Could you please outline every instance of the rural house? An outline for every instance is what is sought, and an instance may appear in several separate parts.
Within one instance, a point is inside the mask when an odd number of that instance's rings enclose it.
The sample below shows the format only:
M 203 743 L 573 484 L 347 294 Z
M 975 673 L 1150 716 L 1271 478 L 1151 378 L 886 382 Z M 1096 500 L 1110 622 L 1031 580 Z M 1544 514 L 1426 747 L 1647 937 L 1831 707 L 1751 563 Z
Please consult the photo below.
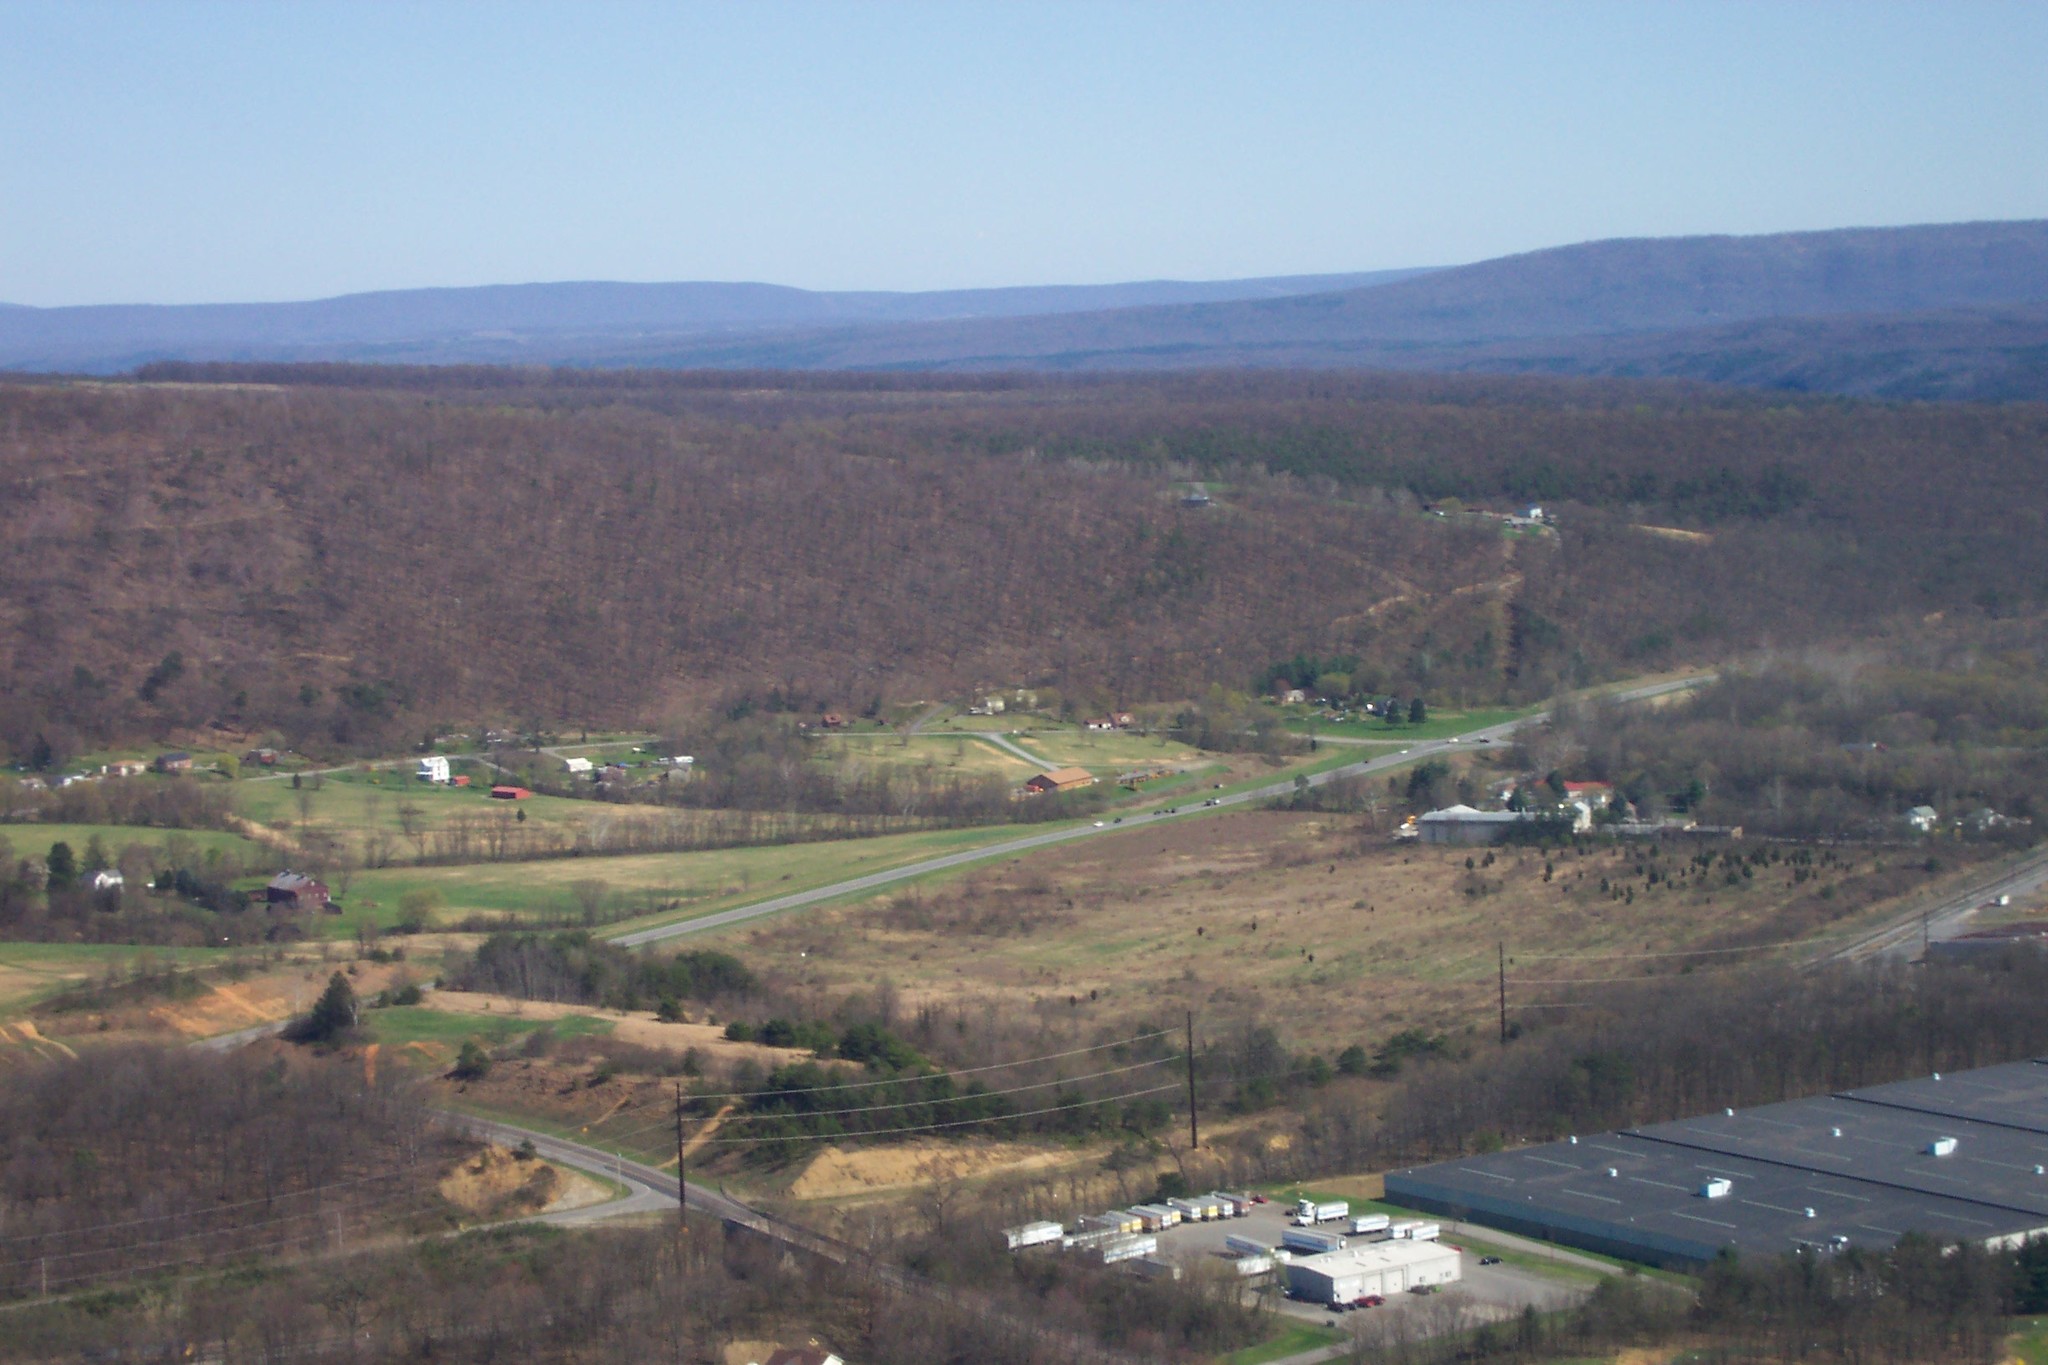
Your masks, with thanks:
M 316 879 L 287 870 L 274 877 L 265 887 L 265 900 L 270 906 L 301 910 L 327 908 L 330 901 L 328 886 Z
M 449 760 L 444 756 L 427 756 L 420 759 L 416 777 L 420 780 L 442 785 L 450 784 L 451 778 Z
M 564 760 L 566 770 L 571 774 L 579 775 L 592 773 L 594 768 L 593 761 L 586 757 L 569 757 Z
M 176 773 L 189 772 L 193 769 L 194 761 L 191 754 L 182 752 L 160 754 L 154 763 L 160 773 Z
M 1096 782 L 1096 778 L 1083 767 L 1063 767 L 1033 776 L 1024 785 L 1028 792 L 1035 794 L 1073 790 L 1092 785 Z

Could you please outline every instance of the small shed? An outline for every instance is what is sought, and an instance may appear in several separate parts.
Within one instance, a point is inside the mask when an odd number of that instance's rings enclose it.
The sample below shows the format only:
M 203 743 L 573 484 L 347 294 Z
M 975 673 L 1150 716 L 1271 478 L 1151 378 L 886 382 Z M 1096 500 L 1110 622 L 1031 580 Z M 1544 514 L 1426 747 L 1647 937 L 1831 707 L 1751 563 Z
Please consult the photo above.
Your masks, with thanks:
M 565 769 L 572 774 L 588 774 L 592 772 L 594 767 L 592 760 L 587 757 L 569 757 L 565 761 Z
M 490 797 L 494 799 L 517 801 L 531 798 L 534 794 L 531 790 L 515 785 L 494 785 L 490 790 Z

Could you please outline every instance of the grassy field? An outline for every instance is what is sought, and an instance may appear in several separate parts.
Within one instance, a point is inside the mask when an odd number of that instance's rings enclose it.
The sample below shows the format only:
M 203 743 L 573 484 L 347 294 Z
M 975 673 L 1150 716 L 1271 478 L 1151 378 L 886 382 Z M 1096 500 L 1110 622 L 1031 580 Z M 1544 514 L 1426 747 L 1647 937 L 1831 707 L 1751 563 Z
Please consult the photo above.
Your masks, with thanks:
M 91 840 L 97 835 L 110 857 L 117 860 L 122 850 L 130 844 L 141 844 L 160 851 L 172 839 L 182 841 L 201 859 L 209 850 L 219 849 L 241 861 L 260 859 L 261 847 L 240 835 L 223 831 L 197 830 L 174 830 L 139 826 L 33 823 L 0 825 L 0 844 L 10 857 L 43 857 L 54 842 L 67 842 L 81 861 Z
M 205 948 L 142 948 L 124 945 L 102 945 L 0 942 L 0 1019 L 24 1010 L 75 983 L 104 976 L 111 969 L 129 969 L 145 958 L 158 965 L 194 966 L 229 961 L 230 951 Z
M 438 1011 L 425 1006 L 401 1006 L 368 1011 L 365 1016 L 371 1039 L 387 1047 L 400 1048 L 415 1044 L 425 1044 L 438 1053 L 453 1056 L 463 1042 L 474 1040 L 488 1047 L 501 1047 L 548 1025 L 561 1038 L 611 1034 L 614 1027 L 612 1021 L 578 1014 L 552 1020 Z
M 1289 1319 L 1281 1319 L 1274 1335 L 1264 1342 L 1239 1350 L 1221 1358 L 1225 1365 L 1264 1365 L 1306 1352 L 1331 1347 L 1345 1339 L 1341 1333 L 1331 1328 L 1317 1326 Z
M 1839 933 L 1967 869 L 1928 875 L 1917 864 L 1865 854 L 1856 867 L 1794 885 L 1782 867 L 1728 884 L 1723 876 L 1646 885 L 1640 848 L 1546 855 L 1530 850 L 1474 850 L 1404 845 L 1361 833 L 1357 817 L 1222 810 L 1202 819 L 1136 823 L 1116 836 L 1079 841 L 952 873 L 949 882 L 903 887 L 783 919 L 712 931 L 753 966 L 825 1002 L 890 980 L 907 1008 L 1007 1012 L 1022 1017 L 1055 1007 L 1063 1017 L 1108 1026 L 1193 1012 L 1222 1029 L 1241 1019 L 1314 1016 L 1312 1043 L 1332 1053 L 1353 1042 L 1371 1046 L 1399 1029 L 1490 1032 L 1497 1016 L 1495 943 L 1508 946 L 1510 1007 L 1571 999 L 1570 989 L 1533 983 L 1596 971 L 1534 960 L 1542 953 L 1660 952 Z
M 633 905 L 680 903 L 680 908 L 633 921 L 634 926 L 705 914 L 771 896 L 800 891 L 942 854 L 1014 837 L 1025 831 L 1013 825 L 923 832 L 858 839 L 684 853 L 551 859 L 546 861 L 382 870 L 360 873 L 349 893 L 347 925 L 330 919 L 324 927 L 342 934 L 364 913 L 386 928 L 396 922 L 400 896 L 412 889 L 431 889 L 443 898 L 437 921 L 448 924 L 470 914 L 565 915 L 578 910 L 575 882 L 604 882 L 608 895 Z
M 821 761 L 837 764 L 860 763 L 893 770 L 925 768 L 944 777 L 964 779 L 994 777 L 1018 784 L 1038 771 L 1031 764 L 993 744 L 968 734 L 902 736 L 885 732 L 832 736 L 815 741 L 813 753 Z
M 293 790 L 288 780 L 248 780 L 235 785 L 236 810 L 249 819 L 274 828 L 295 831 L 302 825 L 355 840 L 376 831 L 389 835 L 401 856 L 412 853 L 404 838 L 404 823 L 413 819 L 421 829 L 433 829 L 462 814 L 487 814 L 505 808 L 487 795 L 489 782 L 479 776 L 470 788 L 437 785 L 412 778 L 409 768 L 387 768 L 324 775 L 317 789 L 310 780 Z M 537 796 L 516 804 L 529 822 L 579 828 L 597 808 L 590 803 L 566 798 Z M 414 808 L 416 815 L 400 816 L 401 806 Z M 607 806 L 601 809 L 615 813 L 632 807 Z
M 2023 1317 L 2013 1319 L 2013 1333 L 2007 1342 L 2007 1360 L 2013 1365 L 2048 1365 L 2048 1317 Z

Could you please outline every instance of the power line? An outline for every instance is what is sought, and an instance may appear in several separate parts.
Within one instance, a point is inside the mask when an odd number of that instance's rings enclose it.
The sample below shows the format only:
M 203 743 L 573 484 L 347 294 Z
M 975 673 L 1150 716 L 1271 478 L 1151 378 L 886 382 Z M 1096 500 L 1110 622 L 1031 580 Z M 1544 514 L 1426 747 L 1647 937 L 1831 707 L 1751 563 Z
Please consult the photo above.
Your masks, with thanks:
M 875 1080 L 807 1087 L 773 1092 L 784 1095 L 794 1095 L 859 1090 L 902 1084 L 917 1080 L 982 1074 L 992 1071 L 1017 1068 L 1122 1047 L 1171 1035 L 1174 1030 L 1155 1030 L 1128 1038 L 1034 1057 L 968 1068 L 948 1069 L 919 1076 L 900 1076 Z M 763 1091 L 741 1092 L 698 1092 L 687 1097 L 702 1100 L 738 1100 L 755 1098 Z M 609 1118 L 668 1103 L 666 1097 L 623 1106 Z
M 721 1120 L 722 1124 L 782 1118 L 814 1118 L 850 1116 L 992 1098 L 1119 1075 L 1169 1063 L 1177 1059 L 1168 1056 L 1126 1066 L 1073 1077 L 1063 1077 L 999 1090 L 913 1099 L 872 1106 L 825 1111 L 755 1111 L 731 1115 Z M 608 1140 L 623 1140 L 667 1125 L 665 1120 L 630 1130 L 603 1134 Z M 810 1092 L 788 1091 L 760 1091 L 748 1097 L 769 1102 L 784 1095 Z M 904 1078 L 900 1083 L 910 1085 L 926 1080 L 946 1079 L 943 1075 Z
M 400 1171 L 389 1171 L 384 1173 L 293 1190 L 264 1198 L 217 1205 L 186 1211 L 84 1226 L 0 1237 L 0 1245 L 57 1236 L 68 1236 L 192 1217 L 205 1217 L 237 1209 L 266 1205 L 287 1199 L 304 1197 L 336 1189 L 349 1188 L 395 1178 L 404 1173 Z
M 805 1133 L 775 1136 L 706 1139 L 705 1145 L 748 1145 L 761 1143 L 818 1140 L 837 1140 L 888 1136 L 1011 1121 L 1123 1101 L 1182 1089 L 1181 1083 L 1177 1080 L 1170 1084 L 1047 1108 L 916 1126 L 835 1134 Z M 791 1115 L 786 1117 L 799 1118 L 803 1115 Z

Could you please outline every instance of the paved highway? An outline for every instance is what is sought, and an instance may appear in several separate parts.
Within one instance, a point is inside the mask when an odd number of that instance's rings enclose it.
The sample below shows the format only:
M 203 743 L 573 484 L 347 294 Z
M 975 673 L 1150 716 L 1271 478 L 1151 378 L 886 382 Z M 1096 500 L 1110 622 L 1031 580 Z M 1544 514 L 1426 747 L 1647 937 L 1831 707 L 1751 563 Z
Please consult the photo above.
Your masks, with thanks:
M 1076 840 L 1122 834 L 1166 820 L 1190 818 L 1210 808 L 1199 794 L 1172 799 L 1178 802 L 1125 816 L 1122 824 L 1096 823 L 1063 826 L 991 845 L 965 850 L 694 918 L 617 935 L 610 940 L 629 948 L 725 927 L 946 870 Z M 1547 720 L 1548 712 L 1542 712 L 1442 740 L 1420 741 L 1398 751 L 1325 770 L 1307 777 L 1310 787 L 1340 779 L 1365 775 L 1413 762 L 1434 753 L 1509 739 L 1520 728 Z M 1287 779 L 1211 798 L 1220 808 L 1267 802 L 1293 793 L 1296 779 Z M 1695 687 L 1710 674 L 1642 686 L 1609 694 L 1616 701 L 1639 701 Z

